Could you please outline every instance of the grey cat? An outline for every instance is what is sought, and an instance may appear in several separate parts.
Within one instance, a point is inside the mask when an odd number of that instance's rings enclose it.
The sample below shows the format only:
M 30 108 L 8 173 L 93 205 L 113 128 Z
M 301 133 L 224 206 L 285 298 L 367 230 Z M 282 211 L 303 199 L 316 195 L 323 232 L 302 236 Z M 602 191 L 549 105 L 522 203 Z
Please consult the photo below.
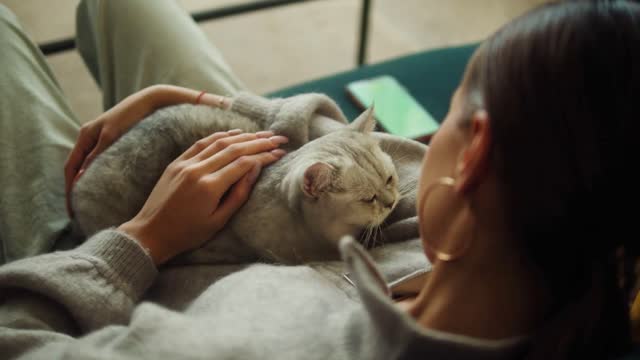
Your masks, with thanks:
M 177 257 L 173 263 L 228 263 L 259 260 L 294 263 L 338 258 L 337 242 L 344 235 L 358 236 L 361 232 L 380 226 L 399 201 L 398 176 L 390 156 L 383 151 L 370 133 L 376 125 L 370 108 L 347 126 L 311 141 L 290 152 L 277 162 L 263 170 L 248 201 L 232 218 L 224 229 L 202 247 Z M 214 132 L 239 128 L 250 133 L 264 129 L 252 120 L 236 113 L 201 105 L 179 105 L 162 109 L 144 119 L 96 158 L 76 184 L 72 192 L 72 205 L 77 226 L 83 234 L 90 235 L 102 229 L 118 225 L 134 217 L 141 208 L 166 166 L 196 141 Z

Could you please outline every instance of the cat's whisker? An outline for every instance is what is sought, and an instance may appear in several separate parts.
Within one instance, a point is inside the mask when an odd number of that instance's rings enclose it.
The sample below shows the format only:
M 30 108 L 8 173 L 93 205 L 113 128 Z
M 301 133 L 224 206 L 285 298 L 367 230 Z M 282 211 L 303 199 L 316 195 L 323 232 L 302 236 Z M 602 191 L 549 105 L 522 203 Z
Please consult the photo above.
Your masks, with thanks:
M 406 190 L 408 191 L 400 192 L 399 190 L 398 194 L 398 198 L 397 201 L 399 201 L 415 193 L 413 190 Z
M 377 229 L 378 227 L 374 225 L 375 226 L 372 226 L 371 236 L 370 243 L 370 248 L 374 248 L 376 246 L 377 240 Z
M 370 225 L 368 227 L 368 232 L 367 241 L 365 245 L 365 248 L 369 249 L 372 247 L 372 243 L 374 239 L 374 226 Z
M 376 227 L 375 225 L 375 234 L 373 246 L 374 247 L 384 244 L 383 238 L 382 240 L 383 234 L 381 229 L 381 225 L 377 225 Z
M 416 190 L 416 186 L 413 184 L 408 184 L 398 188 L 398 193 L 403 197 L 415 191 Z
M 366 234 L 364 243 L 363 244 L 366 249 L 370 248 L 369 247 L 369 241 L 371 234 L 371 228 L 368 224 L 366 231 Z
M 365 243 L 366 235 L 367 228 L 365 227 L 361 232 L 358 240 L 360 244 L 364 244 Z
M 381 244 L 385 244 L 387 242 L 385 237 L 383 227 L 385 227 L 385 229 L 387 225 L 386 220 L 381 224 L 380 228 L 381 240 Z
M 409 191 L 414 191 L 417 187 L 417 186 L 410 184 L 404 186 L 399 188 L 399 191 L 405 193 Z
M 418 177 L 412 176 L 411 177 L 403 178 L 403 179 L 402 183 L 398 186 L 400 189 L 409 187 L 413 188 L 417 187 L 418 179 Z
M 379 227 L 378 225 L 374 225 L 373 227 L 372 225 L 372 231 L 371 248 L 372 248 L 376 247 L 378 243 L 379 233 Z
M 402 156 L 398 158 L 392 156 L 393 160 L 396 162 L 400 162 L 410 157 L 408 156 L 410 155 L 406 155 Z
M 398 201 L 408 197 L 414 192 L 408 191 L 410 192 L 403 193 L 399 193 L 398 197 Z
M 366 248 L 366 243 L 369 227 L 368 229 L 368 225 L 361 233 L 359 238 L 359 242 Z

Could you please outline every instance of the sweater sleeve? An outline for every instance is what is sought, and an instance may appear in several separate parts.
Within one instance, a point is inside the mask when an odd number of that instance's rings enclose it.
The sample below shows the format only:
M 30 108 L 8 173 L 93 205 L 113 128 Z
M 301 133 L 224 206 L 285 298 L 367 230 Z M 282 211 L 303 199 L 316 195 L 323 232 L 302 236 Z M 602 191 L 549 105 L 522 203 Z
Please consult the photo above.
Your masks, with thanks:
M 248 93 L 240 93 L 234 98 L 231 110 L 239 114 L 252 119 L 263 129 L 269 129 L 280 135 L 284 135 L 289 138 L 289 142 L 285 147 L 289 149 L 296 149 L 310 141 L 310 129 L 313 125 L 313 120 L 319 116 L 323 117 L 326 121 L 344 124 L 348 123 L 344 115 L 336 103 L 330 98 L 324 94 L 310 93 L 284 98 L 268 99 Z
M 155 278 L 157 271 L 150 257 L 138 243 L 124 234 L 114 230 L 105 230 L 95 235 L 75 250 L 46 254 L 10 263 L 0 267 L 0 347 L 6 355 L 17 355 L 52 342 L 70 339 L 108 325 L 128 323 L 136 303 Z

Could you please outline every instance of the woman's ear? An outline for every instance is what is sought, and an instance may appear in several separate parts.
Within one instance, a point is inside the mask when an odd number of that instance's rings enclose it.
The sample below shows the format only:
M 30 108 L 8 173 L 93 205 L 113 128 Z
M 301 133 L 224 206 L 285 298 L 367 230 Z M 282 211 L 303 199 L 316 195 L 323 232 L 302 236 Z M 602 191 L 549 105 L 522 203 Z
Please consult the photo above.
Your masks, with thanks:
M 456 171 L 456 187 L 458 191 L 467 192 L 479 184 L 486 173 L 488 169 L 489 163 L 490 148 L 492 143 L 489 118 L 488 113 L 484 110 L 478 110 L 471 115 L 469 132 L 470 140 L 461 153 L 457 162 Z

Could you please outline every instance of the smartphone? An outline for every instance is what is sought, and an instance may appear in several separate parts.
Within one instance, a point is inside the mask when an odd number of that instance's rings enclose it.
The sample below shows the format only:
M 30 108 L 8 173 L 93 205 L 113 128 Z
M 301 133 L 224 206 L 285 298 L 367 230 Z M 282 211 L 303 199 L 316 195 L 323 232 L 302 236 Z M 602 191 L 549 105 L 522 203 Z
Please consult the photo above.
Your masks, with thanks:
M 393 76 L 385 75 L 376 77 L 352 82 L 347 85 L 347 92 L 359 107 L 364 109 L 374 105 L 374 114 L 378 122 L 387 133 L 427 142 L 440 125 L 433 117 Z

